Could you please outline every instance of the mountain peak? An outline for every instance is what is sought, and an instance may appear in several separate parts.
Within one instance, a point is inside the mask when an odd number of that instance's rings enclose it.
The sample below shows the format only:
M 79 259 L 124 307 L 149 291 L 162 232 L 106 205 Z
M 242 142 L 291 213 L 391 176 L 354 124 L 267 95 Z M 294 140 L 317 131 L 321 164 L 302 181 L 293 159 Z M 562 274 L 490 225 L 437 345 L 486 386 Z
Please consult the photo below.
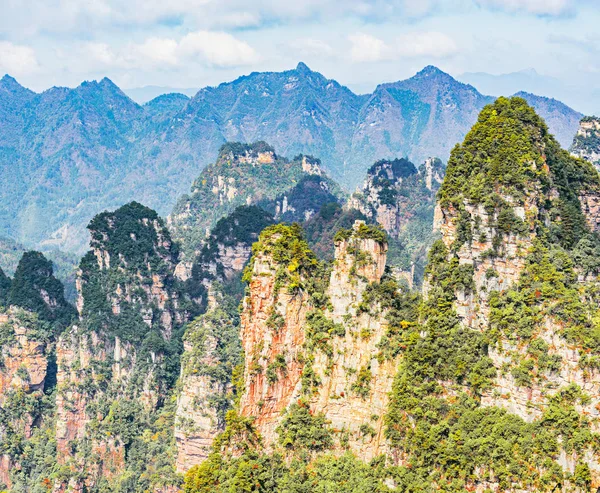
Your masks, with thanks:
M 5 74 L 0 81 L 0 82 L 2 85 L 9 84 L 18 84 L 18 82 L 13 77 L 8 74 Z
M 107 77 L 105 77 L 100 80 L 99 85 L 105 87 L 114 88 L 120 90 L 116 84 L 110 79 Z
M 33 92 L 23 86 L 15 79 L 11 75 L 5 74 L 0 80 L 0 89 L 7 90 L 13 92 Z
M 300 61 L 297 66 L 295 70 L 302 73 L 308 73 L 312 72 L 311 70 L 304 62 Z
M 433 65 L 428 65 L 416 74 L 415 77 L 421 77 L 419 78 L 428 77 L 441 77 L 439 76 L 451 77 L 450 75 Z
M 78 88 L 84 88 L 94 90 L 100 90 L 104 89 L 116 93 L 122 93 L 121 89 L 116 85 L 113 81 L 106 77 L 104 77 L 99 81 L 95 80 L 85 81 L 80 84 Z

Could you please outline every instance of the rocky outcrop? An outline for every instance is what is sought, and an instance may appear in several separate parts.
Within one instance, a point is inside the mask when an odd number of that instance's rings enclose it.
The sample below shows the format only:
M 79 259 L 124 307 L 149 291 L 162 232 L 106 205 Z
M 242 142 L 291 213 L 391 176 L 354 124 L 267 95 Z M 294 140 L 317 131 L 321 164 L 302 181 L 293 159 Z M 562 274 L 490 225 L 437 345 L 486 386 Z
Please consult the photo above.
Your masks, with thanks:
M 270 252 L 275 246 L 257 252 L 253 260 L 252 278 L 242 312 L 241 335 L 245 358 L 244 384 L 245 391 L 241 398 L 240 411 L 241 415 L 255 418 L 253 422 L 268 448 L 276 447 L 278 440 L 277 429 L 286 408 L 302 399 L 309 403 L 311 414 L 323 414 L 338 441 L 343 438 L 347 446 L 362 459 L 369 460 L 386 450 L 383 420 L 397 364 L 396 360 L 380 360 L 378 346 L 389 325 L 384 314 L 374 306 L 361 310 L 364 292 L 368 285 L 378 284 L 385 271 L 387 245 L 381 231 L 377 234 L 362 222 L 356 222 L 354 229 L 340 234 L 336 242 L 336 257 L 325 293 L 331 308 L 323 310 L 316 305 L 307 290 L 291 290 L 281 279 L 281 270 L 290 268 L 277 263 Z M 269 246 L 281 239 L 275 233 L 269 240 Z
M 349 448 L 363 460 L 368 461 L 386 451 L 383 419 L 388 405 L 390 393 L 398 362 L 394 360 L 383 360 L 378 358 L 380 343 L 388 327 L 388 322 L 377 306 L 370 306 L 368 311 L 358 309 L 367 286 L 379 283 L 385 271 L 387 244 L 377 239 L 360 237 L 360 231 L 364 224 L 357 221 L 350 237 L 336 242 L 335 259 L 327 293 L 331 302 L 331 310 L 324 313 L 335 323 L 344 327 L 344 335 L 332 339 L 329 355 L 318 351 L 311 366 L 321 383 L 311 401 L 311 407 L 316 413 L 324 413 L 332 428 L 347 434 Z
M 575 156 L 586 160 L 593 164 L 600 170 L 600 118 L 592 117 L 584 117 L 580 122 L 579 128 L 571 146 L 570 151 Z
M 391 161 L 382 160 L 374 164 L 368 171 L 366 180 L 358 192 L 351 196 L 346 206 L 361 211 L 367 218 L 372 219 L 379 223 L 391 237 L 398 238 L 414 217 L 419 207 L 429 203 L 432 210 L 436 192 L 442 182 L 444 171 L 443 165 L 438 158 L 429 158 L 417 169 L 412 163 L 405 159 L 398 159 Z
M 301 396 L 301 381 L 303 366 L 301 356 L 305 339 L 304 325 L 309 308 L 307 292 L 302 291 L 291 293 L 283 286 L 277 286 L 276 275 L 278 269 L 287 267 L 278 264 L 268 252 L 259 252 L 254 259 L 252 278 L 249 286 L 250 294 L 245 298 L 241 318 L 241 330 L 240 335 L 245 356 L 244 367 L 244 391 L 240 403 L 240 413 L 244 416 L 256 417 L 255 424 L 268 445 L 275 442 L 275 430 L 280 421 L 282 411 Z M 273 243 L 277 243 L 281 238 L 277 233 L 268 239 Z M 275 373 L 269 373 L 269 367 L 273 369 Z
M 83 317 L 88 316 L 91 310 L 87 308 L 86 303 L 91 306 L 99 302 L 98 297 L 105 297 L 110 311 L 107 317 L 117 319 L 130 309 L 137 311 L 148 328 L 159 328 L 164 338 L 169 339 L 174 329 L 182 325 L 188 315 L 182 308 L 181 294 L 174 279 L 174 274 L 178 258 L 168 231 L 156 213 L 140 204 L 133 202 L 113 212 L 105 212 L 95 217 L 89 226 L 91 234 L 91 249 L 82 261 L 78 283 L 80 291 L 77 304 Z M 116 276 L 110 273 L 120 272 L 116 281 Z
M 582 211 L 586 219 L 586 222 L 590 230 L 594 232 L 600 232 L 600 193 L 592 190 L 589 190 L 579 195 L 579 200 Z
M 460 265 L 473 265 L 474 271 L 475 294 L 462 292 L 457 294 L 456 310 L 463 323 L 474 329 L 483 330 L 489 324 L 489 313 L 488 298 L 490 292 L 506 289 L 517 282 L 524 267 L 526 258 L 536 237 L 535 222 L 544 203 L 549 198 L 536 191 L 531 191 L 524 202 L 518 202 L 510 197 L 503 197 L 512 214 L 521 222 L 521 233 L 512 232 L 506 235 L 498 230 L 498 211 L 490 215 L 482 204 L 475 205 L 465 202 L 461 213 L 454 207 L 443 208 L 438 204 L 435 211 L 434 228 L 441 233 L 442 241 L 458 257 Z M 470 240 L 456 248 L 463 230 L 469 231 Z M 550 192 L 550 196 L 554 196 L 556 192 Z
M 434 267 L 453 265 L 454 275 L 462 279 L 453 288 L 453 313 L 464 328 L 487 336 L 492 342 L 481 357 L 489 359 L 493 369 L 488 388 L 482 393 L 480 405 L 501 407 L 531 424 L 548 419 L 548 410 L 554 397 L 567 389 L 579 389 L 587 395 L 572 411 L 577 417 L 584 416 L 584 429 L 599 430 L 600 387 L 597 368 L 589 363 L 590 351 L 585 340 L 567 336 L 579 322 L 554 309 L 555 305 L 574 303 L 580 311 L 587 302 L 581 296 L 586 289 L 584 277 L 579 276 L 580 284 L 571 286 L 581 265 L 572 266 L 569 251 L 575 247 L 577 241 L 568 236 L 575 221 L 593 232 L 598 231 L 600 183 L 596 174 L 586 163 L 571 158 L 547 135 L 541 122 L 538 127 L 531 126 L 531 118 L 524 123 L 520 135 L 527 135 L 529 150 L 526 166 L 518 169 L 514 161 L 499 161 L 504 168 L 514 174 L 512 183 L 506 183 L 493 167 L 482 166 L 473 156 L 484 153 L 490 161 L 514 151 L 513 143 L 508 140 L 484 151 L 479 134 L 487 123 L 492 127 L 499 121 L 482 114 L 479 125 L 453 153 L 435 213 L 435 227 L 441 235 L 448 258 Z M 554 457 L 566 475 L 574 473 L 577 464 L 589 466 L 592 489 L 600 486 L 600 461 L 589 443 L 576 452 L 567 446 Z M 523 105 L 519 100 L 497 102 L 496 115 L 504 113 L 516 120 L 511 108 Z M 439 296 L 440 285 L 431 286 L 428 279 L 425 285 L 425 297 Z M 545 292 L 546 283 L 563 286 L 563 291 Z M 561 491 L 580 491 L 576 486 L 567 482 Z M 566 272 L 565 277 L 550 279 L 554 271 Z M 487 192 L 477 189 L 476 182 L 486 184 Z M 493 481 L 485 487 L 498 488 Z M 483 482 L 475 491 L 484 491 Z M 580 239 L 588 233 L 578 232 Z M 565 169 L 577 170 L 566 174 Z
M 384 160 L 377 162 L 369 169 L 366 180 L 360 189 L 352 195 L 345 206 L 348 209 L 356 209 L 365 215 L 368 220 L 379 223 L 390 237 L 390 265 L 400 278 L 407 279 L 409 285 L 421 285 L 426 253 L 434 239 L 432 226 L 434 212 L 435 196 L 442 182 L 445 170 L 444 166 L 438 158 L 429 158 L 418 169 L 406 159 Z
M 205 168 L 192 185 L 191 193 L 181 198 L 167 221 L 175 237 L 183 243 L 183 247 L 187 260 L 192 260 L 202 249 L 211 232 L 221 218 L 227 217 L 238 207 L 245 205 L 252 205 L 273 199 L 280 194 L 294 187 L 303 177 L 315 174 L 319 169 L 318 162 L 312 158 L 300 156 L 292 160 L 277 155 L 272 147 L 264 142 L 257 142 L 253 144 L 230 143 L 223 145 L 215 162 Z
M 174 275 L 178 260 L 177 251 L 166 228 L 155 212 L 137 203 L 131 203 L 115 211 L 100 214 L 90 224 L 92 250 L 82 259 L 78 276 L 78 305 L 81 319 L 61 335 L 57 345 L 57 377 L 56 424 L 57 460 L 73 473 L 70 484 L 62 484 L 61 488 L 93 488 L 102 480 L 110 481 L 125 473 L 127 448 L 136 437 L 128 434 L 127 427 L 115 427 L 114 423 L 133 410 L 146 419 L 157 414 L 169 390 L 172 368 L 173 349 L 169 345 L 170 338 L 191 317 L 195 304 L 185 299 L 181 285 Z
M 208 457 L 215 437 L 225 429 L 225 412 L 232 407 L 233 387 L 230 377 L 234 367 L 239 364 L 240 350 L 236 333 L 239 329 L 235 321 L 217 305 L 224 302 L 219 293 L 214 293 L 215 301 L 206 313 L 189 325 L 184 338 L 184 349 L 180 379 L 181 391 L 178 396 L 175 425 L 175 436 L 177 448 L 176 466 L 178 471 L 185 472 L 192 466 L 200 463 Z
M 10 307 L 6 313 L 0 313 L 0 323 L 3 332 L 2 359 L 0 374 L 0 400 L 11 388 L 22 389 L 26 392 L 30 392 L 43 389 L 48 365 L 47 356 L 48 346 L 46 338 L 37 333 L 35 325 L 37 321 L 35 316 L 15 307 Z
M 21 435 L 26 439 L 31 437 L 34 425 L 39 425 L 44 418 L 36 408 L 29 409 L 24 407 L 24 402 L 27 398 L 32 402 L 41 402 L 48 372 L 48 364 L 51 351 L 51 344 L 47 337 L 40 329 L 41 323 L 35 315 L 15 307 L 10 307 L 0 315 L 0 329 L 2 340 L 0 347 L 0 407 L 2 411 L 2 422 L 0 426 L 0 440 L 4 445 L 17 435 Z M 11 452 L 12 447 L 2 447 L 10 451 L 0 455 L 0 483 L 11 486 L 10 472 L 20 469 L 17 456 Z

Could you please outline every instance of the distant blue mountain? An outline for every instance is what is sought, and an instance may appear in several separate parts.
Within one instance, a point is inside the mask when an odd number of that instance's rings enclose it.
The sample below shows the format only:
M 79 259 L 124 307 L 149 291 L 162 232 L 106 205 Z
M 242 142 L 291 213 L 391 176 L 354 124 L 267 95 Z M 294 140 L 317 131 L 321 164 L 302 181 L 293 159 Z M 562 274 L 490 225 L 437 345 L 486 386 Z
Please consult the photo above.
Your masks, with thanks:
M 52 247 L 81 252 L 88 241 L 85 225 L 97 213 L 137 199 L 165 216 L 206 165 L 216 159 L 219 147 L 226 141 L 267 141 L 282 155 L 309 154 L 320 158 L 329 175 L 348 188 L 355 188 L 375 160 L 406 156 L 418 165 L 431 155 L 446 160 L 453 145 L 462 139 L 476 119 L 480 108 L 494 100 L 430 65 L 408 80 L 379 85 L 372 94 L 360 95 L 300 63 L 295 69 L 282 72 L 253 73 L 230 82 L 200 90 L 192 99 L 182 94 L 162 94 L 141 106 L 135 102 L 108 79 L 86 82 L 75 88 L 52 88 L 37 95 L 7 76 L 0 80 L 0 175 L 4 186 L 0 187 L 0 233 L 29 246 Z M 563 104 L 525 94 L 565 147 L 571 143 L 580 115 Z

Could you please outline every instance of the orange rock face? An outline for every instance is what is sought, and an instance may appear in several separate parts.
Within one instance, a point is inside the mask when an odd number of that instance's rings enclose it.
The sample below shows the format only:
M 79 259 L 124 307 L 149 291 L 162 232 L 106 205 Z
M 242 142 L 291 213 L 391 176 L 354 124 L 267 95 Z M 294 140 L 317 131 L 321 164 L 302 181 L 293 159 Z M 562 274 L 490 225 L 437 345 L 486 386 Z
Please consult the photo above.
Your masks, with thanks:
M 44 386 L 47 374 L 48 362 L 48 348 L 46 342 L 39 340 L 34 328 L 20 317 L 28 318 L 32 315 L 12 306 L 6 313 L 0 314 L 0 325 L 4 326 L 3 331 L 8 335 L 8 339 L 0 348 L 0 402 L 0 407 L 10 409 L 12 395 L 24 393 L 36 398 L 42 399 Z M 15 412 L 14 420 L 10 425 L 15 429 L 21 431 L 27 439 L 31 436 L 33 423 L 37 416 L 28 414 L 24 409 L 23 412 Z M 0 482 L 10 486 L 10 474 L 13 468 L 18 469 L 18 464 L 13 463 L 9 455 L 0 455 Z
M 255 261 L 249 296 L 245 299 L 241 322 L 241 334 L 242 344 L 245 354 L 245 390 L 240 403 L 240 411 L 243 416 L 256 416 L 256 427 L 269 443 L 273 438 L 283 410 L 289 405 L 299 398 L 303 365 L 299 357 L 302 352 L 305 336 L 303 327 L 308 309 L 306 293 L 301 292 L 294 295 L 287 293 L 285 286 L 275 293 L 275 278 L 276 264 L 267 256 L 260 255 Z M 267 373 L 268 367 L 274 363 L 277 357 L 285 359 L 285 371 L 279 370 L 276 382 L 270 382 Z M 269 326 L 268 319 L 274 313 L 282 317 L 283 323 L 275 328 Z
M 283 412 L 289 405 L 307 397 L 302 391 L 302 375 L 308 358 L 312 358 L 312 369 L 320 381 L 313 394 L 308 397 L 311 411 L 324 414 L 336 437 L 345 434 L 352 451 L 366 461 L 387 450 L 383 433 L 383 419 L 398 361 L 379 362 L 377 346 L 387 327 L 385 315 L 372 306 L 371 314 L 358 314 L 357 307 L 368 284 L 381 280 L 385 268 L 387 245 L 371 239 L 363 239 L 353 236 L 336 244 L 336 257 L 327 292 L 332 308 L 324 313 L 327 318 L 344 327 L 345 335 L 332 338 L 332 357 L 319 350 L 309 354 L 305 351 L 307 313 L 313 309 L 307 293 L 300 291 L 292 296 L 283 285 L 278 292 L 275 287 L 277 266 L 267 254 L 261 253 L 255 258 L 254 269 L 249 294 L 245 299 L 241 322 L 241 334 L 245 357 L 245 392 L 241 400 L 240 411 L 242 415 L 256 417 L 254 423 L 268 449 L 277 442 L 277 427 L 281 421 Z M 369 374 L 368 389 L 360 393 L 354 390 L 360 372 Z M 285 370 L 276 365 L 276 380 L 268 366 L 285 361 Z M 371 433 L 363 433 L 367 426 Z

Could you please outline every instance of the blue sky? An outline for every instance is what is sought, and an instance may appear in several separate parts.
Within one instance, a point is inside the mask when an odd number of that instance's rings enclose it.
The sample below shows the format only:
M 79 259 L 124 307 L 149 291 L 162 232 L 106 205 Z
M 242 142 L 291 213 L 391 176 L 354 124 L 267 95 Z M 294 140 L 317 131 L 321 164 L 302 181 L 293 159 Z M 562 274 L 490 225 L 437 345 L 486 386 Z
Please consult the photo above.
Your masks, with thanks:
M 27 86 L 39 91 L 54 85 L 74 86 L 83 81 L 107 76 L 124 88 L 152 85 L 176 87 L 200 87 L 216 84 L 256 70 L 280 70 L 292 68 L 301 60 L 311 67 L 359 92 L 371 91 L 377 83 L 409 77 L 425 65 L 433 64 L 456 76 L 466 72 L 509 73 L 532 67 L 541 75 L 557 79 L 561 87 L 579 93 L 571 102 L 587 113 L 600 105 L 591 100 L 600 100 L 600 8 L 597 0 L 344 0 L 146 0 L 0 0 L 0 73 L 9 73 Z

